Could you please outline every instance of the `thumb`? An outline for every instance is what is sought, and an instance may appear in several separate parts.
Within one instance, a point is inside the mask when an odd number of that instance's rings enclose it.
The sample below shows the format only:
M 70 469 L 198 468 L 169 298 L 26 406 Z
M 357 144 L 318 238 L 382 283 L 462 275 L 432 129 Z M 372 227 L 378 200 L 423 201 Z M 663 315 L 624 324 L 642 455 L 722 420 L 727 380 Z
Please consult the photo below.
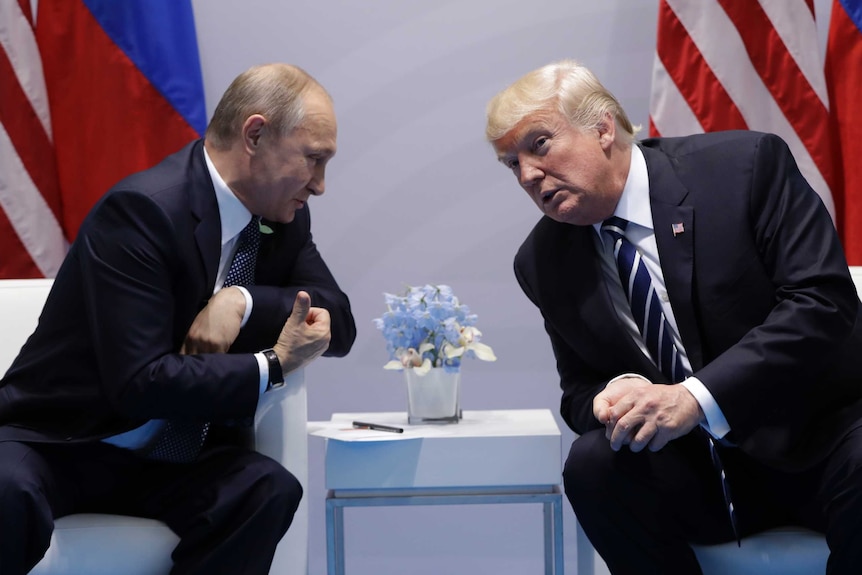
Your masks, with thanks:
M 289 320 L 296 323 L 305 322 L 311 306 L 311 299 L 308 293 L 304 291 L 298 291 Z

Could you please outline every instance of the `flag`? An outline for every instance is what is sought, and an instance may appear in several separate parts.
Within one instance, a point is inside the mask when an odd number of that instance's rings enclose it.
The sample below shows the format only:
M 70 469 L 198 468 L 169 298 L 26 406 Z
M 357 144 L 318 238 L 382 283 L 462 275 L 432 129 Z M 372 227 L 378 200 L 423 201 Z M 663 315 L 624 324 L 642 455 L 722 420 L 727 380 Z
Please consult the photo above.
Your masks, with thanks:
M 839 189 L 834 192 L 839 227 L 849 265 L 862 265 L 862 169 L 859 162 L 862 157 L 862 94 L 862 4 L 862 0 L 834 0 L 830 19 L 825 68 L 830 104 L 831 127 L 835 130 L 839 144 L 839 154 L 842 179 Z
M 68 247 L 61 227 L 62 211 L 54 155 L 52 130 L 41 61 L 34 33 L 30 0 L 0 0 L 0 278 L 54 277 Z
M 821 198 L 835 221 L 836 217 L 833 195 L 839 176 L 833 149 L 835 145 L 829 126 L 829 103 L 823 67 L 819 55 L 813 0 L 698 0 L 660 0 L 656 55 L 654 62 L 650 109 L 650 135 L 670 136 L 733 129 L 747 129 L 775 133 L 786 141 L 802 173 Z
M 95 202 L 117 181 L 132 173 L 149 167 L 204 133 L 206 122 L 205 105 L 191 0 L 40 0 L 37 9 L 36 36 L 41 53 L 54 133 L 54 143 L 63 210 L 63 226 L 69 239 L 74 239 L 82 220 Z

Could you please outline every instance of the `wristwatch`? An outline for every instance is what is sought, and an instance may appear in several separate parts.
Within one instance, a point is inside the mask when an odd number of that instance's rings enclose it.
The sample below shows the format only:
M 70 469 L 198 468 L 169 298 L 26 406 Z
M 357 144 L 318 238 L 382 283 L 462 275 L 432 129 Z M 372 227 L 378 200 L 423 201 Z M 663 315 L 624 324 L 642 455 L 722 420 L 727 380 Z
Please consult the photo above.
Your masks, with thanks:
M 267 387 L 267 391 L 284 386 L 284 377 L 282 368 L 278 356 L 272 348 L 262 351 L 268 363 L 269 373 L 269 381 Z

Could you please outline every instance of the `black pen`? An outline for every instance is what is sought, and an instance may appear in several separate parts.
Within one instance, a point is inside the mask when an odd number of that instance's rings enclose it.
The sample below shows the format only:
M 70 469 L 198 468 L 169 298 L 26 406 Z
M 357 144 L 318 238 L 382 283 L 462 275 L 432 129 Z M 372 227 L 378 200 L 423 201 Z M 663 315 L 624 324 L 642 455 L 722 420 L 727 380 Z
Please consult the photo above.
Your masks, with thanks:
M 403 428 L 371 423 L 362 422 L 358 421 L 354 421 L 352 424 L 354 428 L 363 428 L 371 430 L 392 432 L 395 433 L 403 433 L 404 429 Z

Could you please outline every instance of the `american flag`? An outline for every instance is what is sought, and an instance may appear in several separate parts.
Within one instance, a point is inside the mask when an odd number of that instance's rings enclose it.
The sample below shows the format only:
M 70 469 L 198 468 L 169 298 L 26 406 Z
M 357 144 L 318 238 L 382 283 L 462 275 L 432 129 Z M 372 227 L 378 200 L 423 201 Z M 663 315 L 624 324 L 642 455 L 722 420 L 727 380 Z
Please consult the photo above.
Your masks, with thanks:
M 819 55 L 813 0 L 659 0 L 658 34 L 650 108 L 650 135 L 670 136 L 733 129 L 748 129 L 776 133 L 787 142 L 802 172 L 835 218 L 834 196 L 836 169 L 829 127 L 829 104 L 822 61 Z
M 34 33 L 30 0 L 0 0 L 0 277 L 53 277 L 66 253 L 67 245 L 61 225 L 61 204 L 54 153 L 52 130 L 41 60 Z

